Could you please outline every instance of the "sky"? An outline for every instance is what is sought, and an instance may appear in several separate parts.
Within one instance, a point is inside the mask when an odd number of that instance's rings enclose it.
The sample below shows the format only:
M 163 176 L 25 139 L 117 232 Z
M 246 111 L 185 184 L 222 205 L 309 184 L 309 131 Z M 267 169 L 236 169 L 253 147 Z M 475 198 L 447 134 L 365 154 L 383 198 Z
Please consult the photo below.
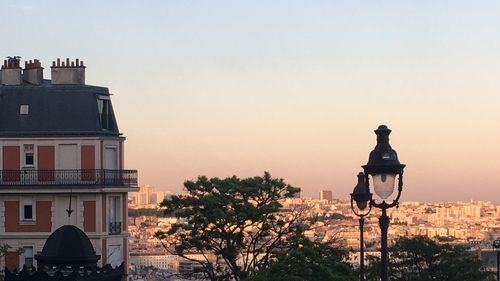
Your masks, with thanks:
M 159 189 L 180 192 L 184 181 L 202 175 L 213 177 L 262 175 L 265 171 L 303 189 L 303 195 L 317 197 L 318 190 L 332 190 L 336 198 L 346 199 L 356 184 L 356 176 L 376 143 L 374 131 L 381 123 L 392 129 L 391 144 L 406 167 L 402 200 L 434 201 L 485 200 L 500 202 L 500 41 L 500 1 L 278 1 L 188 1 L 25 1 L 1 0 L 0 35 L 0 56 L 18 55 L 25 59 L 39 58 L 45 68 L 45 76 L 50 77 L 50 63 L 57 58 L 79 58 L 86 62 L 86 83 L 109 87 L 120 130 L 126 137 L 126 168 L 139 170 L 140 183 L 153 185 Z

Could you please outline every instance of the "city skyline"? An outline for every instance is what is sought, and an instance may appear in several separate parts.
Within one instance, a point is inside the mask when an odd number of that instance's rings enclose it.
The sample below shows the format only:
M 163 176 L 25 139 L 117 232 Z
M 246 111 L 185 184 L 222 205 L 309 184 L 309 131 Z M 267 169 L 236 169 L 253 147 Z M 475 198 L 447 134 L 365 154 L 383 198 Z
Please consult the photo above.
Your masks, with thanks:
M 303 190 L 303 196 L 316 197 L 320 190 L 333 190 L 333 197 L 346 199 L 356 183 L 356 176 L 375 145 L 374 129 L 382 123 L 392 128 L 391 143 L 402 163 L 407 164 L 402 201 L 437 201 L 500 200 L 500 175 L 494 161 L 500 156 L 500 120 L 496 110 L 500 102 L 500 38 L 495 36 L 500 28 L 500 21 L 495 12 L 500 4 L 493 1 L 474 3 L 459 1 L 401 3 L 397 1 L 354 3 L 319 1 L 313 5 L 304 1 L 200 2 L 172 2 L 154 1 L 147 5 L 134 2 L 108 2 L 88 1 L 85 5 L 47 1 L 43 5 L 35 1 L 4 1 L 0 23 L 2 30 L 3 38 L 16 38 L 2 42 L 2 55 L 21 55 L 23 60 L 40 58 L 48 78 L 50 63 L 57 58 L 81 58 L 91 70 L 86 79 L 88 84 L 105 86 L 111 88 L 120 129 L 127 137 L 125 166 L 139 169 L 140 184 L 149 184 L 163 190 L 180 191 L 183 181 L 202 175 L 215 177 L 263 175 L 264 170 Z

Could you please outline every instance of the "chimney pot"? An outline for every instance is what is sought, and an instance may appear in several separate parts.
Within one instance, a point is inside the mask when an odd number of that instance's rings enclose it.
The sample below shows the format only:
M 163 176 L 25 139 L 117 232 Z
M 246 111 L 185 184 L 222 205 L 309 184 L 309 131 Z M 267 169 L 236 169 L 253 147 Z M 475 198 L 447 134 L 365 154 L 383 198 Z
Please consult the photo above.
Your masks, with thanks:
M 2 66 L 2 70 L 0 73 L 0 78 L 1 84 L 6 85 L 21 85 L 22 81 L 21 76 L 21 68 L 19 67 L 20 61 L 20 57 L 16 56 L 12 56 L 14 57 L 7 57 L 7 60 L 4 60 L 4 65 Z
M 61 62 L 62 63 L 56 65 L 51 68 L 52 79 L 51 83 L 54 85 L 64 84 L 67 85 L 85 85 L 85 67 L 83 66 L 83 62 L 78 59 L 71 61 L 70 58 L 66 58 L 66 60 Z
M 43 80 L 43 69 L 41 66 L 41 64 L 38 59 L 33 59 L 35 60 L 31 60 L 27 63 L 25 68 L 23 72 L 23 80 L 29 83 L 34 85 L 38 85 L 42 84 Z M 53 65 L 55 65 L 55 62 L 53 62 Z

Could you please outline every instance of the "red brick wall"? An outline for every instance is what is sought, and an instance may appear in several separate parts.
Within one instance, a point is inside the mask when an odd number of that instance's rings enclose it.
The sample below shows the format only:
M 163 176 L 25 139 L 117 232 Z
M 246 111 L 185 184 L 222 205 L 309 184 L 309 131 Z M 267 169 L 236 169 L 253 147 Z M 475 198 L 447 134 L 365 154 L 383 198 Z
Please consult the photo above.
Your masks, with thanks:
M 83 202 L 84 208 L 83 214 L 84 218 L 84 231 L 87 232 L 96 232 L 96 202 L 94 201 L 85 201 Z
M 20 170 L 20 146 L 3 146 L 2 151 L 3 158 L 2 163 L 3 170 L 14 170 L 14 172 L 10 172 L 3 175 L 5 181 L 20 181 L 20 172 L 15 172 Z
M 19 254 L 15 253 L 7 253 L 5 256 L 5 267 L 7 267 L 11 272 L 15 269 L 19 270 L 20 263 L 20 259 Z
M 95 165 L 95 146 L 93 145 L 82 145 L 81 148 L 81 162 L 82 176 L 82 180 L 95 180 L 95 171 L 94 173 Z
M 5 232 L 51 232 L 52 225 L 51 218 L 51 209 L 52 201 L 36 201 L 35 212 L 36 210 L 36 220 L 34 224 L 26 225 L 20 225 L 20 201 L 5 201 Z
M 45 170 L 43 171 L 39 171 L 38 176 L 39 181 L 54 181 L 55 157 L 55 150 L 54 146 L 38 146 L 38 153 L 37 164 L 38 170 Z
M 3 146 L 3 169 L 6 170 L 19 170 L 20 168 L 20 147 L 18 146 Z

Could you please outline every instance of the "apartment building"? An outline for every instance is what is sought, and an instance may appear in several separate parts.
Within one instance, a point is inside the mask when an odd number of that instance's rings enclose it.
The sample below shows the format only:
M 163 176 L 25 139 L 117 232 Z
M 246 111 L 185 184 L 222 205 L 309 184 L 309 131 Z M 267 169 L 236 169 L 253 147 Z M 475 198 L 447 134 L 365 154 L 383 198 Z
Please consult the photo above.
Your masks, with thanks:
M 51 81 L 43 78 L 44 68 L 39 60 L 26 61 L 22 69 L 20 57 L 9 57 L 3 63 L 0 73 L 0 241 L 9 245 L 13 251 L 22 247 L 23 254 L 9 253 L 2 260 L 2 265 L 12 269 L 35 265 L 34 255 L 42 251 L 43 245 L 50 234 L 62 225 L 73 225 L 83 230 L 90 239 L 97 254 L 101 256 L 100 265 L 108 264 L 115 266 L 128 262 L 127 199 L 128 192 L 137 191 L 137 171 L 124 169 L 124 136 L 119 132 L 111 101 L 111 96 L 107 88 L 85 84 L 85 64 L 78 59 L 73 61 L 56 59 L 51 65 Z

